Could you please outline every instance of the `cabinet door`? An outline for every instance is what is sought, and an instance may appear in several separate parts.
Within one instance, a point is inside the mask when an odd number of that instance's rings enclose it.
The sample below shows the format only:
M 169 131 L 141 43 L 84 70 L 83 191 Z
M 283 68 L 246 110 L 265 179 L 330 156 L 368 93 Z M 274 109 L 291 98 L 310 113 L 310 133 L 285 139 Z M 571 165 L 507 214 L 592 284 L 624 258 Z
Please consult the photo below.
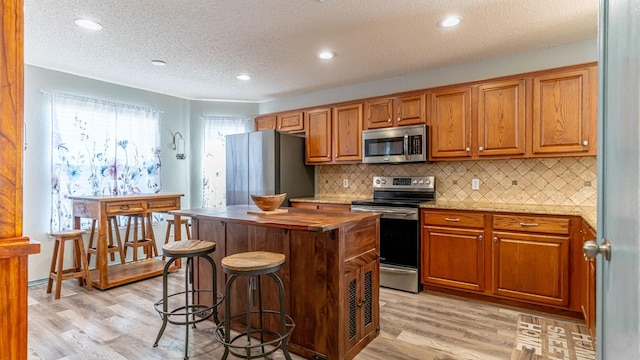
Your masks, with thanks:
M 365 129 L 381 128 L 393 126 L 393 106 L 394 98 L 386 98 L 384 99 L 369 101 L 365 102 Z
M 516 156 L 525 154 L 525 135 L 526 131 L 525 110 L 525 79 L 520 79 L 511 80 L 481 85 L 479 86 L 478 97 L 478 156 Z
M 298 111 L 299 112 L 289 112 L 277 115 L 277 125 L 279 130 L 290 132 L 304 132 L 304 124 L 303 113 Z
M 425 94 L 417 94 L 415 95 L 411 95 L 398 97 L 396 103 L 396 125 L 400 126 L 405 125 L 425 124 Z
M 467 290 L 480 291 L 484 290 L 484 253 L 483 249 L 484 231 L 479 229 L 469 229 L 438 227 L 425 227 L 422 236 L 422 277 L 422 282 L 426 284 L 442 285 Z
M 433 91 L 430 95 L 430 102 L 431 106 L 430 115 L 431 147 L 430 158 L 436 159 L 443 158 L 467 158 L 471 157 L 471 87 L 459 87 Z
M 506 297 L 562 307 L 568 307 L 569 275 L 569 236 L 538 235 L 523 233 L 493 232 L 492 254 L 493 294 Z
M 278 128 L 277 123 L 277 116 L 275 115 L 263 115 L 265 116 L 261 116 L 255 117 L 254 122 L 254 127 L 255 131 L 276 129 Z
M 306 163 L 315 163 L 330 162 L 332 153 L 331 148 L 331 133 L 332 129 L 331 118 L 331 108 L 313 110 L 305 113 L 305 126 L 306 136 L 305 157 Z
M 377 318 L 379 310 L 379 278 L 376 276 L 379 265 L 375 253 L 375 249 L 360 256 L 350 260 L 345 263 L 345 282 L 346 292 L 344 308 L 347 314 L 342 318 L 346 320 L 344 333 L 346 337 L 346 353 L 345 358 L 351 358 L 360 351 L 363 346 L 359 343 L 368 336 L 373 336 L 377 330 L 375 325 L 379 323 Z
M 333 142 L 332 146 L 334 151 L 334 161 L 362 161 L 362 103 L 341 106 L 333 108 Z
M 595 137 L 597 118 L 595 102 L 597 101 L 595 88 L 596 84 L 591 84 L 590 70 L 587 68 L 545 75 L 533 78 L 533 155 L 558 154 L 596 155 Z M 598 79 L 593 76 L 594 82 Z
M 596 281 L 595 277 L 596 273 L 596 259 L 584 257 L 584 262 L 581 270 L 582 272 L 581 291 L 581 305 L 586 324 L 590 329 L 594 337 L 595 335 L 595 311 Z M 596 234 L 594 230 L 583 222 L 582 231 L 582 242 L 596 239 Z

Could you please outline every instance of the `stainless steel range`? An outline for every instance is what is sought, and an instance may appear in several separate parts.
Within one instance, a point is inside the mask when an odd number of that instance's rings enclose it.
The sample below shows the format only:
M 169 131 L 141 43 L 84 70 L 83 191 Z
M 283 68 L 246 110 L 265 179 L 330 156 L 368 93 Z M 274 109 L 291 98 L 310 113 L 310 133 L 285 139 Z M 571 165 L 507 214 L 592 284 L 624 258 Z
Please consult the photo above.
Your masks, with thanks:
M 380 253 L 381 257 L 380 276 L 380 285 L 386 287 L 417 293 L 420 289 L 419 273 L 420 246 L 419 203 L 435 200 L 435 176 L 408 176 L 406 177 L 373 177 L 373 200 L 352 201 L 351 211 L 370 212 L 377 212 L 382 214 L 380 224 Z

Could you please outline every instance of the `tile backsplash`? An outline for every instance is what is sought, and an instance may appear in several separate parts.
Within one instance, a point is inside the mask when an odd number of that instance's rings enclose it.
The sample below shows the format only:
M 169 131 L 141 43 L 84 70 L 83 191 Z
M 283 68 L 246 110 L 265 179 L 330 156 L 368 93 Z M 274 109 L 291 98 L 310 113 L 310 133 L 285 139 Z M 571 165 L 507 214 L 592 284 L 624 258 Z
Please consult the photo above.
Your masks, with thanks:
M 490 202 L 512 204 L 571 205 L 586 206 L 596 206 L 597 195 L 596 166 L 596 157 L 573 157 L 566 158 L 518 159 L 504 160 L 452 161 L 423 164 L 383 165 L 356 164 L 350 165 L 330 165 L 316 166 L 316 196 L 368 198 L 372 196 L 372 176 L 413 176 L 434 175 L 436 179 L 436 200 Z M 471 181 L 475 178 L 480 180 L 479 190 L 471 190 Z M 343 189 L 343 179 L 348 179 L 349 187 Z

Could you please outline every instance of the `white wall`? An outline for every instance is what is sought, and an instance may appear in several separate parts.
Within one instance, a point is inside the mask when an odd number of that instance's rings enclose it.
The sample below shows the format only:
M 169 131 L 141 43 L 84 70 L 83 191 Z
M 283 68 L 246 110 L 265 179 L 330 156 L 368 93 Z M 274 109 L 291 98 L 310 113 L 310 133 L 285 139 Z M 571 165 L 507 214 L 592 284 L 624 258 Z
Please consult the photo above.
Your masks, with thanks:
M 530 52 L 517 54 L 509 56 L 414 73 L 396 77 L 350 85 L 288 98 L 278 99 L 260 104 L 260 114 L 309 107 L 390 94 L 399 92 L 422 89 L 446 85 L 480 80 L 521 73 L 594 61 L 598 61 L 598 48 L 597 43 L 594 39 L 581 42 Z

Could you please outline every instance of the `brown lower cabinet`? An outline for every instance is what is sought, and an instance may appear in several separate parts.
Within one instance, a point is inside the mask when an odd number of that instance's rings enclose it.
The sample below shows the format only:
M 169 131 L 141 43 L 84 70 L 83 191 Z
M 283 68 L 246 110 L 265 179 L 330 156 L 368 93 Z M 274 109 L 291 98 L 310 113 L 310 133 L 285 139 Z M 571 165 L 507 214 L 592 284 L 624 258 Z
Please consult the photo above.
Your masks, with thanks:
M 580 235 L 581 218 L 577 216 L 558 216 L 454 210 L 423 209 L 421 219 L 422 233 L 421 280 L 427 289 L 451 289 L 519 303 L 566 310 L 579 315 L 581 308 L 581 296 L 583 272 L 580 264 L 574 264 L 582 239 Z
M 350 223 L 330 231 L 307 231 L 255 225 L 202 217 L 193 217 L 194 238 L 216 242 L 216 251 L 211 255 L 217 266 L 217 289 L 223 294 L 226 277 L 220 265 L 222 258 L 235 253 L 250 251 L 267 251 L 285 254 L 286 258 L 285 266 L 278 273 L 284 284 L 286 295 L 286 311 L 293 319 L 296 325 L 290 339 L 290 351 L 309 359 L 353 359 L 379 332 L 379 258 L 379 222 L 375 220 Z M 231 301 L 232 314 L 245 310 L 247 302 L 246 295 L 247 280 L 240 278 L 234 284 L 233 297 L 224 301 Z M 211 283 L 212 275 L 209 262 L 196 264 L 195 279 L 197 286 L 204 288 Z M 264 308 L 277 309 L 276 287 L 267 279 L 262 284 Z M 200 295 L 196 301 L 206 304 L 212 304 L 212 296 Z M 277 331 L 277 323 L 264 324 L 271 329 Z M 223 308 L 219 312 L 220 318 L 224 319 Z

